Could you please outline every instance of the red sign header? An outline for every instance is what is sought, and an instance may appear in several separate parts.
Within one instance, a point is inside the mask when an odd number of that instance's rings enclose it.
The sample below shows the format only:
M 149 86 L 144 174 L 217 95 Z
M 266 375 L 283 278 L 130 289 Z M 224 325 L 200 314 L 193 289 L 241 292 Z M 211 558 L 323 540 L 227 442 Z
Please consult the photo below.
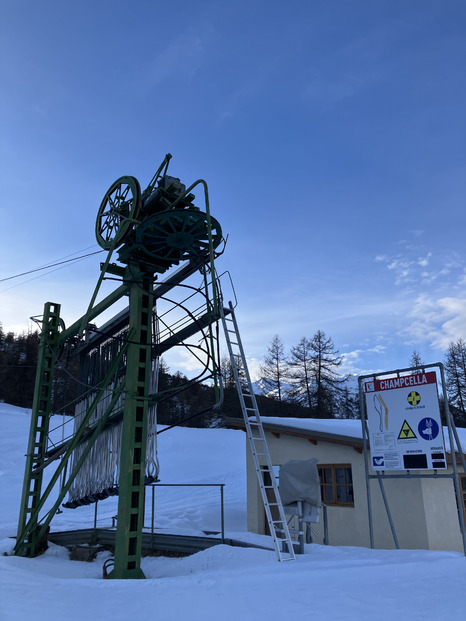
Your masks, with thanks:
M 424 385 L 436 383 L 436 372 L 428 372 L 426 373 L 418 373 L 411 375 L 385 379 L 371 381 L 365 382 L 365 392 L 377 392 L 387 390 L 392 390 L 402 388 L 420 387 Z

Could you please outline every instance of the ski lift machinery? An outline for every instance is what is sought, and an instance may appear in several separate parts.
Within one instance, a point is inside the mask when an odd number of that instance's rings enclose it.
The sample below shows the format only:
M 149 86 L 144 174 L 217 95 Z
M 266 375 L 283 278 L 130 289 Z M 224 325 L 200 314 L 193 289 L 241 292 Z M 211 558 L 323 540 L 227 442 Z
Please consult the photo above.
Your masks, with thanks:
M 98 211 L 95 231 L 98 244 L 107 254 L 86 313 L 67 329 L 60 315 L 60 304 L 47 302 L 40 320 L 41 332 L 34 397 L 15 552 L 19 556 L 34 556 L 39 553 L 51 521 L 61 505 L 72 508 L 114 495 L 119 495 L 114 566 L 109 578 L 144 578 L 140 563 L 144 508 L 144 485 L 157 480 L 158 466 L 154 454 L 157 403 L 168 395 L 158 392 L 157 378 L 160 356 L 173 347 L 184 344 L 200 333 L 203 346 L 197 360 L 204 360 L 204 370 L 194 381 L 212 380 L 215 388 L 215 403 L 208 409 L 215 409 L 221 404 L 222 386 L 219 361 L 219 322 L 223 323 L 244 417 L 254 411 L 254 430 L 249 438 L 253 454 L 264 437 L 238 332 L 231 340 L 229 325 L 237 326 L 232 303 L 224 309 L 219 281 L 215 271 L 215 259 L 223 252 L 224 242 L 219 222 L 211 216 L 207 184 L 201 178 L 187 188 L 180 180 L 167 174 L 171 155 L 167 154 L 144 192 L 134 176 L 122 176 L 114 182 L 105 195 Z M 76 402 L 73 433 L 58 445 L 48 445 L 55 365 L 64 356 L 79 357 L 81 393 Z M 92 322 L 126 296 L 130 306 L 98 330 Z M 173 323 L 158 314 L 157 302 L 168 299 L 177 311 Z M 99 301 L 98 296 L 104 278 L 120 282 L 114 291 Z M 46 488 L 42 490 L 44 468 L 60 460 Z M 186 288 L 187 294 L 181 302 L 172 300 L 166 295 L 177 287 Z M 293 554 L 285 519 L 277 523 L 293 559 Z M 186 279 L 200 272 L 202 284 L 197 288 L 186 284 Z M 195 206 L 195 188 L 202 190 L 205 211 Z M 44 516 L 44 505 L 58 485 L 59 493 Z M 258 477 L 273 466 L 258 464 Z M 285 560 L 275 536 L 276 549 L 279 560 Z M 231 349 L 240 344 L 240 354 Z M 116 253 L 119 263 L 110 262 Z M 277 489 L 277 503 L 282 506 Z

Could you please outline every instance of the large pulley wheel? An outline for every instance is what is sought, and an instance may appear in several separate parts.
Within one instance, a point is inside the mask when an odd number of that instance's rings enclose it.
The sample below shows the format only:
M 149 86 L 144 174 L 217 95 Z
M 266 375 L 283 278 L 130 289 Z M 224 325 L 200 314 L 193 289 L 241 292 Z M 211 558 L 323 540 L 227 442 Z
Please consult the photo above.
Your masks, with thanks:
M 141 191 L 139 182 L 134 176 L 123 176 L 114 182 L 105 195 L 98 212 L 96 223 L 96 238 L 99 245 L 105 250 L 109 250 L 112 246 L 116 248 L 123 243 L 125 237 L 134 223 L 141 199 Z
M 151 257 L 172 261 L 179 261 L 199 257 L 208 257 L 210 248 L 210 238 L 212 242 L 212 247 L 215 248 L 221 243 L 222 233 L 219 223 L 211 216 L 209 225 L 207 214 L 197 211 L 187 209 L 185 210 L 171 210 L 158 213 L 141 223 L 136 231 L 136 245 Z

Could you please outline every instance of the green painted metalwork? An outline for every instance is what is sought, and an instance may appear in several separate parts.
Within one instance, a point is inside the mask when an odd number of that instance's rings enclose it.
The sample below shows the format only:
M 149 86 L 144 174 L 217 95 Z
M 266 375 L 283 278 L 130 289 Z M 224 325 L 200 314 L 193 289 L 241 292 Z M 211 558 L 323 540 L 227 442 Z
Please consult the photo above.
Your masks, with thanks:
M 144 578 L 143 572 L 140 567 L 141 540 L 144 517 L 144 498 L 147 421 L 151 356 L 151 339 L 153 297 L 152 292 L 153 274 L 147 274 L 143 279 L 132 284 L 130 291 L 130 332 L 135 334 L 134 340 L 129 344 L 126 368 L 126 396 L 123 423 L 121 455 L 120 461 L 119 498 L 114 567 L 108 578 Z
M 48 302 L 45 306 L 31 426 L 15 555 L 34 556 L 51 521 L 101 432 L 123 418 L 122 445 L 120 458 L 119 497 L 114 567 L 109 578 L 144 578 L 140 565 L 144 504 L 148 406 L 157 401 L 157 395 L 150 394 L 151 359 L 207 327 L 209 358 L 216 387 L 219 364 L 213 347 L 219 336 L 214 334 L 212 326 L 220 317 L 214 262 L 217 248 L 222 240 L 221 226 L 210 214 L 207 184 L 199 179 L 187 189 L 178 179 L 166 175 L 171 155 L 167 154 L 148 186 L 142 193 L 137 179 L 130 176 L 121 177 L 107 190 L 98 212 L 96 224 L 96 237 L 100 246 L 108 251 L 86 313 L 66 330 L 60 323 L 60 306 Z M 47 445 L 54 365 L 63 344 L 79 342 L 81 348 L 87 347 L 83 337 L 92 321 L 125 296 L 129 296 L 129 314 L 123 319 L 117 318 L 117 328 L 130 324 L 123 344 L 104 379 L 95 388 L 96 393 L 72 439 L 48 452 Z M 171 331 L 164 341 L 158 342 L 152 332 L 152 313 L 155 300 L 198 270 L 202 272 L 204 279 L 205 308 L 179 329 Z M 121 285 L 101 301 L 96 302 L 102 282 L 109 274 L 121 279 Z M 39 520 L 39 515 L 61 475 L 63 484 L 52 509 Z M 111 388 L 113 395 L 98 421 L 88 425 L 105 391 Z M 62 459 L 43 494 L 41 489 L 43 470 L 58 458 Z M 192 191 L 198 184 L 203 187 L 206 213 L 195 206 Z M 68 464 L 75 449 L 82 444 L 85 448 L 66 478 Z M 164 272 L 184 261 L 184 266 L 170 275 L 164 282 L 156 283 L 157 275 Z M 117 248 L 120 266 L 109 263 Z M 115 406 L 123 392 L 125 396 L 124 405 Z M 126 364 L 123 379 L 121 364 Z
M 167 172 L 169 163 L 172 157 L 173 156 L 168 152 L 154 175 L 146 188 L 142 194 L 142 200 L 146 199 L 155 189 L 157 184 L 161 177 L 165 176 Z
M 147 255 L 154 259 L 177 262 L 195 257 L 208 255 L 210 243 L 207 222 L 207 217 L 205 213 L 187 210 L 168 210 L 154 215 L 143 222 L 136 231 L 136 242 L 135 247 L 139 247 Z M 219 224 L 214 220 L 216 246 L 221 242 L 221 230 Z
M 88 423 L 103 393 L 115 374 L 127 349 L 127 343 L 112 365 L 78 430 L 69 444 L 61 461 L 43 494 L 39 494 L 35 499 L 34 506 L 31 510 L 29 519 L 18 533 L 17 543 L 14 550 L 16 555 L 35 556 L 35 548 L 28 549 L 23 543 L 31 538 L 35 539 L 36 545 L 42 540 L 53 517 L 69 489 L 76 475 L 107 420 L 123 389 L 115 390 L 112 398 L 105 412 L 93 429 L 86 448 L 78 463 L 70 474 L 67 482 L 63 485 L 57 498 L 52 508 L 38 527 L 38 516 L 63 471 L 65 470 L 72 452 L 80 442 L 82 435 L 88 431 Z M 37 474 L 41 476 L 44 469 L 40 469 Z M 25 549 L 28 554 L 21 553 Z
M 60 305 L 52 303 L 45 303 L 38 355 L 38 360 L 29 438 L 19 519 L 16 549 L 17 554 L 23 556 L 33 556 L 37 554 L 41 538 L 38 528 L 36 507 L 40 503 L 43 472 L 34 470 L 43 463 L 45 453 L 47 448 L 54 368 L 59 349 L 59 329 L 62 325 L 60 319 Z
M 140 206 L 141 194 L 140 184 L 136 178 L 132 176 L 123 176 L 114 182 L 105 195 L 98 212 L 96 224 L 96 235 L 97 241 L 102 248 L 106 250 L 116 247 L 122 243 L 129 229 L 136 219 L 137 213 Z

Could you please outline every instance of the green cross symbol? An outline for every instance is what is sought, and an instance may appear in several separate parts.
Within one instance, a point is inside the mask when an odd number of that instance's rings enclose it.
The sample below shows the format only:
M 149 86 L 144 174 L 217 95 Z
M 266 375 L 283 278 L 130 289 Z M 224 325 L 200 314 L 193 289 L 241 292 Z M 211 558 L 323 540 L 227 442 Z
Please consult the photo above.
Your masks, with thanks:
M 413 391 L 409 394 L 408 398 L 408 402 L 413 406 L 414 406 L 418 405 L 421 399 L 421 397 L 418 392 Z

